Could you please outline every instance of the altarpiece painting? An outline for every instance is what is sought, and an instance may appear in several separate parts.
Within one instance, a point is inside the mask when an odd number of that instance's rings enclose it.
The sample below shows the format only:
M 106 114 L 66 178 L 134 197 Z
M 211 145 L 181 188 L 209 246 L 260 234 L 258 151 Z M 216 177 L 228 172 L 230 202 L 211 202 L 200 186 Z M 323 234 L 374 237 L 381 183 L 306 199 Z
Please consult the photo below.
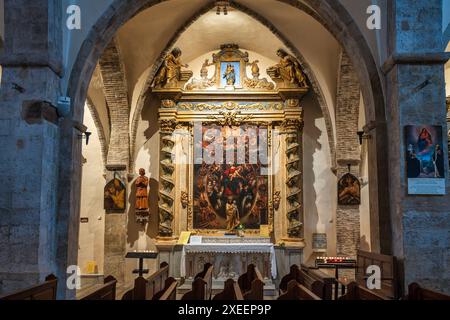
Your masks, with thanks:
M 207 229 L 230 230 L 241 224 L 248 229 L 259 229 L 260 225 L 268 224 L 268 197 L 267 152 L 267 127 L 256 127 L 248 126 L 232 127 L 212 125 L 202 127 L 203 133 L 201 143 L 202 156 L 203 161 L 194 164 L 194 214 L 193 221 L 195 229 Z

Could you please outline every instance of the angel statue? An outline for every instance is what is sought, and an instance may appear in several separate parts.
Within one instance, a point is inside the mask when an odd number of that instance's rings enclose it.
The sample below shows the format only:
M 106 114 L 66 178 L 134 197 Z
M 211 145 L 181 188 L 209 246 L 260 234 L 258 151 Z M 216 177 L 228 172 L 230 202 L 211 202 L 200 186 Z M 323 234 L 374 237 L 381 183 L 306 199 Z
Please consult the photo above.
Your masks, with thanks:
M 163 63 L 156 76 L 154 81 L 153 86 L 159 86 L 163 87 L 167 85 L 170 86 L 176 86 L 178 80 L 180 76 L 181 70 L 181 66 L 186 68 L 189 66 L 186 64 L 182 64 L 180 59 L 182 52 L 179 48 L 176 47 L 166 56 Z
M 280 57 L 280 62 L 276 65 L 268 69 L 268 72 L 273 72 L 278 75 L 286 82 L 292 84 L 296 84 L 302 87 L 307 87 L 306 79 L 302 71 L 299 63 L 293 56 L 289 54 L 283 49 L 279 49 L 277 52 L 277 56 Z

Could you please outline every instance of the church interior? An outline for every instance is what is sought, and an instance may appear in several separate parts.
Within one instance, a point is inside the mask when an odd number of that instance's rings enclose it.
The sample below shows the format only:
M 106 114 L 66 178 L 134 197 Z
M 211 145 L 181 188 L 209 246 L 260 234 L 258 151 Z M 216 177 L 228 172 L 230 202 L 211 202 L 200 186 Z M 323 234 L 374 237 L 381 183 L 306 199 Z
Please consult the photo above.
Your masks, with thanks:
M 271 0 L 65 1 L 2 1 L 0 116 L 1 165 L 0 208 L 0 300 L 400 300 L 450 300 L 450 220 L 448 124 L 450 120 L 450 5 L 449 1 L 363 0 Z M 19 19 L 33 10 L 33 23 Z

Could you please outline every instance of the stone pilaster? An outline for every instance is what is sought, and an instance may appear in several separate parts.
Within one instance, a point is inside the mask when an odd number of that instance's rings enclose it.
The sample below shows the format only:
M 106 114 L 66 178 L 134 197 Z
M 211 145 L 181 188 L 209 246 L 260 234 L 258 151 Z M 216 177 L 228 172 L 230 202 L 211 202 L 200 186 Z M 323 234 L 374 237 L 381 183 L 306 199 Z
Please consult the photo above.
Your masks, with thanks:
M 17 290 L 44 280 L 48 274 L 53 273 L 59 278 L 58 298 L 65 297 L 65 287 L 66 268 L 68 264 L 76 264 L 76 259 L 68 259 L 68 226 L 63 210 L 59 212 L 58 181 L 60 134 L 59 120 L 55 108 L 59 90 L 59 76 L 62 72 L 61 29 L 55 26 L 61 24 L 60 1 L 37 0 L 37 2 L 6 0 L 4 4 L 6 30 L 3 54 L 0 59 L 2 70 L 2 81 L 0 91 L 0 141 L 2 148 L 0 157 L 0 294 Z
M 336 164 L 337 162 L 336 172 L 338 180 L 345 174 L 348 173 L 348 165 L 351 165 L 351 173 L 357 177 L 359 176 L 360 149 L 357 133 L 358 129 L 359 108 L 360 100 L 360 88 L 358 79 L 351 61 L 347 54 L 343 51 L 340 61 L 336 110 Z M 356 252 L 359 247 L 360 237 L 360 217 L 359 206 L 348 206 L 338 205 L 336 213 L 336 237 L 337 255 L 356 257 Z
M 409 125 L 441 125 L 446 128 L 446 118 L 444 65 L 448 58 L 442 51 L 442 0 L 420 0 L 411 5 L 411 1 L 405 0 L 388 1 L 390 16 L 389 37 L 391 53 L 382 70 L 386 75 L 388 128 L 389 176 L 391 220 L 393 235 L 393 254 L 403 262 L 405 287 L 410 283 L 415 281 L 426 287 L 450 293 L 450 275 L 448 271 L 448 254 L 449 250 L 448 231 L 450 227 L 450 200 L 447 175 L 447 194 L 443 196 L 424 196 L 408 195 L 405 160 L 404 126 Z M 447 158 L 447 133 L 443 130 L 443 148 Z M 445 172 L 448 172 L 448 163 L 445 157 Z

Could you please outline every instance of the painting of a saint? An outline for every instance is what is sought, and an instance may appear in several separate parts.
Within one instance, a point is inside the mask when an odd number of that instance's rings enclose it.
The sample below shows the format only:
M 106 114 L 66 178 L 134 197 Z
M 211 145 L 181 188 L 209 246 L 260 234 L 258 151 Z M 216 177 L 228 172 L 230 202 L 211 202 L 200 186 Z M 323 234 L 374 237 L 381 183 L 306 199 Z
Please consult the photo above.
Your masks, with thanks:
M 126 208 L 126 197 L 125 186 L 119 179 L 115 178 L 105 185 L 104 192 L 104 208 L 107 213 L 123 213 Z
M 221 65 L 221 73 L 220 71 L 221 79 L 221 85 L 222 87 L 231 86 L 240 86 L 240 63 L 238 62 L 222 62 Z
M 214 156 L 215 151 L 210 148 L 213 143 L 224 147 L 220 155 L 223 159 L 218 159 L 212 163 L 207 161 L 199 162 L 194 165 L 194 216 L 193 223 L 195 229 L 207 229 L 230 230 L 241 224 L 248 229 L 259 229 L 260 225 L 268 224 L 268 180 L 266 164 L 261 163 L 258 157 L 253 156 L 252 150 L 258 152 L 258 146 L 267 146 L 267 135 L 261 134 L 258 130 L 265 130 L 260 128 L 254 128 L 254 135 L 239 134 L 239 127 L 236 135 L 230 136 L 236 128 L 205 126 L 203 130 L 203 138 L 201 144 L 203 155 Z M 221 134 L 214 137 L 207 133 L 213 128 Z M 228 159 L 232 154 L 232 160 Z
M 338 185 L 338 205 L 359 205 L 361 202 L 361 187 L 358 178 L 351 174 L 347 173 L 339 180 Z
M 442 128 L 439 126 L 405 126 L 406 142 L 406 158 L 407 174 L 408 178 L 445 178 L 444 160 L 444 156 L 442 148 Z

